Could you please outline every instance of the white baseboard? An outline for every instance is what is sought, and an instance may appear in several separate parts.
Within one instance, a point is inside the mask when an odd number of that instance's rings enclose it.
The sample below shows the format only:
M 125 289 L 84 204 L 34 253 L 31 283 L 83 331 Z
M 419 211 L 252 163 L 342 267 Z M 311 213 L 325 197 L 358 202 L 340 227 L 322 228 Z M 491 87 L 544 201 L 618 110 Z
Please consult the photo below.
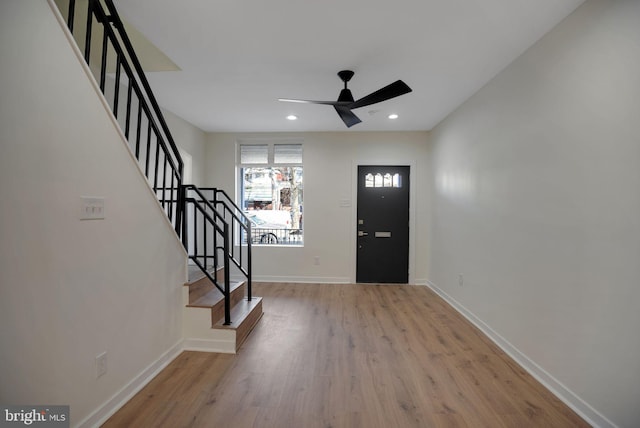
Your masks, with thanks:
M 194 339 L 181 339 L 159 358 L 140 373 L 125 386 L 90 415 L 75 426 L 82 428 L 93 428 L 101 426 L 104 423 L 130 400 L 166 367 L 184 351 L 192 351 L 222 353 L 231 353 L 235 354 L 235 342 L 222 341 L 218 340 Z
M 320 284 L 324 283 L 333 284 L 348 284 L 353 282 L 347 277 L 313 277 L 281 276 L 254 275 L 253 282 L 272 282 L 295 283 L 307 283 Z
M 254 275 L 253 282 L 259 282 L 274 283 L 278 282 L 285 283 L 298 283 L 321 284 L 352 284 L 355 282 L 352 278 L 346 277 L 308 277 L 286 276 L 279 277 L 279 276 Z M 428 286 L 428 279 L 416 279 L 410 284 L 417 285 Z
M 206 352 L 236 354 L 235 345 L 235 341 L 214 340 L 208 339 L 184 339 L 183 344 L 183 351 L 191 351 Z
M 429 280 L 425 284 L 479 329 L 508 355 L 568 406 L 594 427 L 607 428 L 617 428 L 615 424 L 601 414 L 524 354 L 465 307 Z M 81 428 L 98 427 L 114 414 L 171 362 L 183 351 L 192 351 L 226 353 L 235 353 L 235 344 L 228 341 L 205 339 L 185 339 L 179 341 L 154 362 L 145 369 L 95 411 L 76 426 Z M 312 277 L 296 278 L 288 277 L 284 278 L 264 277 L 255 279 L 255 281 L 268 282 L 325 283 L 350 283 L 340 278 L 328 278 Z
M 76 427 L 98 427 L 114 414 L 136 394 L 150 382 L 154 377 L 170 363 L 183 351 L 183 342 L 181 339 L 160 357 L 141 372 L 126 385 L 89 416 L 79 423 Z
M 479 329 L 508 355 L 526 370 L 530 374 L 558 398 L 578 414 L 587 422 L 594 427 L 605 428 L 618 428 L 615 424 L 606 418 L 577 395 L 547 372 L 508 341 L 456 300 L 434 284 L 433 282 L 427 280 L 427 286 L 431 289 Z

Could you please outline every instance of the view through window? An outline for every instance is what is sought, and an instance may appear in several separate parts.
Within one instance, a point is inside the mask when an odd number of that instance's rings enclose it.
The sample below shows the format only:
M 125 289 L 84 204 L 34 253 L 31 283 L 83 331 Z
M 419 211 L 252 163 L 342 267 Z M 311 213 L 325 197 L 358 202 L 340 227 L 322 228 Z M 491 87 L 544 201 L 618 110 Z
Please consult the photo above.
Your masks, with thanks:
M 251 243 L 258 244 L 303 245 L 303 179 L 302 144 L 239 144 L 240 195 L 241 207 L 251 222 Z M 248 239 L 244 235 L 243 243 Z

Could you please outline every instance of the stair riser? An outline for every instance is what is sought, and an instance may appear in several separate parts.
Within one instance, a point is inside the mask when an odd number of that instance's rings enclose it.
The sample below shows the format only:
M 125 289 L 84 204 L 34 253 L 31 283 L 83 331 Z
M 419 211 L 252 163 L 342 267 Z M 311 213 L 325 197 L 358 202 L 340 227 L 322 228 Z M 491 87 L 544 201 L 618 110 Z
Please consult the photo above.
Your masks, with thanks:
M 211 317 L 210 332 L 230 333 L 234 337 L 235 351 L 237 351 L 261 318 L 263 314 L 262 307 L 262 301 L 261 297 L 256 297 L 250 302 L 245 299 L 245 282 L 236 282 L 231 284 L 230 298 L 231 316 L 231 325 L 224 326 L 224 299 L 222 295 L 209 278 L 205 276 L 185 285 L 189 285 L 188 294 L 189 302 L 186 306 L 200 310 L 210 310 Z M 220 284 L 224 284 L 224 269 L 217 269 L 216 278 Z M 202 334 L 207 335 L 204 330 Z
M 252 309 L 250 314 L 246 317 L 236 331 L 236 351 L 237 351 L 261 318 L 263 314 L 262 303 L 262 299 L 260 299 L 259 303 Z
M 193 283 L 188 284 L 189 290 L 189 305 L 196 301 L 201 297 L 208 293 L 208 292 L 214 288 L 214 286 L 211 282 L 206 276 Z
M 205 275 L 199 279 L 191 283 L 187 284 L 189 287 L 189 304 L 193 304 L 195 302 L 200 298 L 216 287 Z M 224 283 L 224 268 L 219 268 L 216 272 L 216 278 L 219 283 Z
M 224 320 L 224 299 L 211 308 L 212 320 L 211 326 L 213 326 L 221 320 Z M 244 284 L 231 291 L 230 307 L 233 308 L 237 304 L 244 299 L 245 293 L 245 285 Z

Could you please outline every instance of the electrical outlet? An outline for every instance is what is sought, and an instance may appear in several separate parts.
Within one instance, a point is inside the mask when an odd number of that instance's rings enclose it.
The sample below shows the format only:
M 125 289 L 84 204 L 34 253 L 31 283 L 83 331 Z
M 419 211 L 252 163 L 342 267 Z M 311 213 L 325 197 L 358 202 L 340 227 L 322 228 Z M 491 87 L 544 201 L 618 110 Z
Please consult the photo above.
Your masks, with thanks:
M 96 373 L 96 378 L 98 378 L 106 374 L 107 370 L 107 352 L 105 351 L 95 357 Z
M 458 279 L 459 286 L 464 286 L 464 278 L 463 274 L 459 274 Z
M 320 257 L 318 256 L 314 256 L 314 265 L 320 265 Z

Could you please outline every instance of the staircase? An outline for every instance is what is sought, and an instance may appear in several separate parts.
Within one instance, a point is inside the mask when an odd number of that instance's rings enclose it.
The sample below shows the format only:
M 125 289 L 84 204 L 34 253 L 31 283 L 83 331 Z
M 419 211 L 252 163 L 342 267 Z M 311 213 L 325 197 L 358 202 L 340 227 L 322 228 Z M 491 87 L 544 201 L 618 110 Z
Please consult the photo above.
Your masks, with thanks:
M 246 281 L 232 281 L 230 285 L 230 300 L 231 310 L 230 315 L 231 321 L 229 325 L 225 324 L 224 296 L 198 267 L 190 266 L 189 280 L 185 285 L 183 296 L 186 305 L 185 324 L 191 321 L 190 328 L 195 330 L 199 330 L 198 334 L 190 334 L 191 337 L 197 336 L 206 341 L 208 347 L 214 346 L 219 352 L 235 353 L 240 347 L 262 316 L 262 297 L 253 297 L 250 301 L 246 299 Z M 223 268 L 211 270 L 210 274 L 218 277 L 221 282 L 224 275 Z M 206 325 L 210 325 L 212 330 L 209 335 L 205 328 L 201 328 Z M 191 347 L 195 349 L 200 348 L 192 343 Z
M 183 296 L 185 307 L 183 319 L 183 329 L 186 337 L 190 338 L 186 345 L 187 349 L 198 350 L 214 350 L 218 352 L 235 353 L 262 316 L 262 298 L 252 296 L 251 265 L 251 242 L 245 238 L 251 235 L 250 222 L 224 191 L 213 188 L 199 188 L 187 184 L 182 191 L 185 208 L 185 220 L 182 233 L 183 242 L 188 251 L 191 264 L 189 268 L 189 280 L 185 285 Z
M 180 236 L 189 256 L 190 277 L 183 290 L 185 306 L 183 313 L 186 348 L 235 353 L 262 316 L 262 299 L 251 295 L 251 261 L 250 222 L 243 213 L 224 192 L 214 188 L 200 189 L 193 185 L 183 183 L 183 161 L 112 0 L 55 0 L 67 23 L 69 29 L 120 127 L 139 166 L 176 232 Z

